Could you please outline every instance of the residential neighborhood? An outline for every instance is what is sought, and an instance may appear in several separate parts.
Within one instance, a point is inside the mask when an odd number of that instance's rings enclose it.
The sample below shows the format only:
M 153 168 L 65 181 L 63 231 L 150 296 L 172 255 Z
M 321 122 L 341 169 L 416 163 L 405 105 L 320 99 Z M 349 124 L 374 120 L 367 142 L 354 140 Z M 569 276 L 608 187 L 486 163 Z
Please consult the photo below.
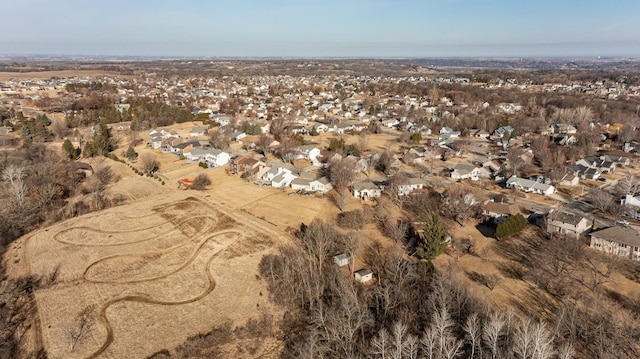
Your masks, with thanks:
M 488 350 L 474 357 L 500 357 L 507 343 L 530 340 L 522 336 L 555 328 L 573 344 L 591 332 L 579 350 L 594 357 L 635 357 L 603 354 L 607 334 L 592 326 L 618 314 L 634 315 L 640 256 L 640 79 L 621 72 L 602 73 L 561 68 L 547 72 L 501 69 L 432 68 L 416 60 L 230 60 L 176 60 L 104 63 L 97 73 L 31 79 L 21 71 L 0 81 L 0 145 L 3 195 L 9 209 L 0 209 L 0 229 L 17 239 L 8 257 L 22 276 L 38 272 L 37 285 L 21 277 L 19 291 L 45 297 L 74 285 L 114 289 L 87 300 L 85 317 L 76 315 L 55 330 L 76 333 L 82 320 L 100 324 L 91 335 L 98 338 L 112 317 L 125 324 L 134 305 L 187 308 L 211 315 L 209 308 L 234 315 L 233 327 L 221 322 L 203 322 L 184 339 L 185 347 L 163 346 L 179 357 L 221 357 L 274 356 L 246 346 L 250 333 L 274 333 L 293 326 L 320 338 L 314 345 L 324 346 L 326 332 L 318 329 L 322 320 L 343 320 L 330 334 L 357 322 L 361 328 L 341 335 L 369 350 L 365 356 L 325 351 L 325 357 L 386 357 L 391 337 L 434 347 L 434 357 L 471 357 L 478 347 Z M 237 338 L 231 351 L 188 351 L 218 335 Z M 434 342 L 438 320 L 447 328 L 451 320 L 461 321 L 455 331 Z M 293 345 L 288 357 L 312 357 L 317 346 Z M 89 347 L 99 342 L 78 340 L 76 356 L 92 357 Z M 163 298 L 164 282 L 179 283 L 171 297 Z M 48 260 L 25 263 L 23 249 Z M 200 321 L 199 312 L 189 312 L 183 324 Z M 288 337 L 272 346 L 282 349 L 297 339 Z M 420 323 L 406 326 L 400 321 L 420 316 Z M 605 318 L 592 311 L 590 304 L 607 311 Z M 515 356 L 533 357 L 528 348 Z M 523 310 L 532 318 L 514 319 Z M 103 304 L 110 292 L 116 300 Z M 559 356 L 562 346 L 546 357 Z

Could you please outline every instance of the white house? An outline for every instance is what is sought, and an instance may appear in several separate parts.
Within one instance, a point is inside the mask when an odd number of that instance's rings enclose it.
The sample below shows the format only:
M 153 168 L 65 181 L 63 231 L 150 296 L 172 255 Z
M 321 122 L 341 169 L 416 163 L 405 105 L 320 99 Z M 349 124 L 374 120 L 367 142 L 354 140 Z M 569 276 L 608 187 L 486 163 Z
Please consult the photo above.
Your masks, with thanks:
M 336 265 L 340 267 L 343 267 L 349 265 L 350 261 L 350 255 L 347 253 L 342 253 L 333 257 L 333 260 Z
M 230 154 L 220 150 L 216 149 L 212 149 L 192 148 L 185 154 L 185 158 L 190 162 L 202 162 L 207 164 L 212 167 L 220 167 L 225 165 L 229 162 L 230 158 Z
M 640 195 L 634 196 L 630 194 L 627 194 L 626 196 L 621 199 L 621 204 L 624 205 L 632 206 L 636 207 L 640 207 Z
M 331 190 L 333 187 L 328 178 L 326 177 L 321 177 L 310 181 L 309 185 L 312 191 L 318 192 L 325 193 Z
M 402 184 L 398 186 L 398 195 L 400 196 L 404 196 L 409 194 L 415 190 L 420 189 L 422 189 L 424 184 L 422 179 L 416 178 L 408 178 L 406 183 Z
M 149 144 L 152 148 L 152 149 L 156 149 L 160 148 L 164 139 L 161 135 L 157 134 L 155 134 L 151 136 Z
M 227 125 L 231 122 L 231 118 L 227 116 L 223 116 L 221 117 L 217 117 L 212 120 L 217 123 L 221 126 L 223 126 Z
M 292 181 L 296 178 L 289 169 L 282 167 L 273 167 L 263 174 L 262 181 L 270 183 L 274 187 L 282 188 L 290 185 Z
M 382 188 L 377 184 L 369 180 L 359 182 L 352 184 L 352 193 L 354 197 L 362 199 L 369 198 L 379 198 L 382 193 Z
M 460 163 L 456 165 L 453 169 L 451 173 L 451 178 L 455 180 L 472 179 L 470 180 L 476 181 L 482 178 L 490 178 L 490 171 L 482 167 L 478 167 L 471 164 Z
M 321 150 L 315 146 L 311 145 L 300 146 L 299 151 L 300 155 L 305 159 L 310 160 L 313 162 L 317 161 L 317 157 L 321 154 Z
M 329 127 L 325 124 L 319 123 L 313 125 L 314 128 L 317 133 L 325 133 L 329 131 Z
M 354 278 L 357 282 L 364 283 L 365 283 L 373 279 L 373 272 L 369 269 L 365 268 L 359 270 L 354 273 Z
M 306 191 L 310 191 L 311 187 L 310 183 L 311 181 L 312 180 L 308 179 L 298 177 L 298 178 L 293 179 L 290 185 L 292 189 L 297 191 L 300 190 Z
M 507 188 L 515 188 L 521 191 L 535 193 L 539 194 L 548 195 L 555 193 L 555 188 L 554 186 L 527 179 L 520 178 L 513 176 L 507 180 L 506 185 Z
M 230 154 L 226 152 L 222 151 L 218 149 L 208 149 L 209 153 L 205 157 L 206 162 L 213 167 L 220 167 L 226 165 L 230 160 Z

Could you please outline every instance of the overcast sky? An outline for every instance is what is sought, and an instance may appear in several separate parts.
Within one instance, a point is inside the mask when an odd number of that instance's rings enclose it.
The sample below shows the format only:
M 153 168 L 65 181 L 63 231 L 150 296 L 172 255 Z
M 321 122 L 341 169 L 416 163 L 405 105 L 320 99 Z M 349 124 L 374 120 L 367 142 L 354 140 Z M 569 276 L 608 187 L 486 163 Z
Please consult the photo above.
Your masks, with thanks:
M 177 0 L 0 0 L 0 54 L 116 55 L 121 56 L 181 56 L 340 57 L 541 56 L 640 56 L 640 0 L 306 0 L 237 0 L 233 1 Z

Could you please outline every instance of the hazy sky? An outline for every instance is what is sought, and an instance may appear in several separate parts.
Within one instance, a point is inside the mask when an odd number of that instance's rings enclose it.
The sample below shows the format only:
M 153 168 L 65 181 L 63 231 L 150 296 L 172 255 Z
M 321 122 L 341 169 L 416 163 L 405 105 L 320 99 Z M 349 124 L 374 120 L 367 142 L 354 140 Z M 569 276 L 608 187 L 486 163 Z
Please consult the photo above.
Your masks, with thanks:
M 126 55 L 176 56 L 391 57 L 484 56 L 640 56 L 640 0 L 307 0 L 237 0 L 233 1 L 179 0 L 0 0 L 0 54 Z

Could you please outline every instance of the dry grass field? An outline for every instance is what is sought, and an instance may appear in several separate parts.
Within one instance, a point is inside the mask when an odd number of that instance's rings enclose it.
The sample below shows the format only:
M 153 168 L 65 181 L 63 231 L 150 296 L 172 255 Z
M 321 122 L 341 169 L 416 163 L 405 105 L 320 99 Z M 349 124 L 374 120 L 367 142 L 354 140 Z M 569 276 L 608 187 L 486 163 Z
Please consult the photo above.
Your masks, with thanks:
M 9 253 L 15 259 L 9 271 L 10 276 L 31 275 L 41 278 L 42 285 L 35 290 L 44 348 L 50 358 L 109 358 L 146 357 L 164 348 L 173 349 L 190 337 L 230 322 L 239 327 L 251 319 L 258 319 L 265 313 L 279 317 L 278 311 L 269 304 L 265 282 L 259 278 L 257 266 L 263 255 L 288 239 L 269 225 L 243 212 L 232 209 L 201 193 L 173 190 L 141 201 L 72 219 L 33 233 L 16 241 Z M 278 341 L 264 337 L 263 345 L 251 356 L 271 357 L 277 355 Z

